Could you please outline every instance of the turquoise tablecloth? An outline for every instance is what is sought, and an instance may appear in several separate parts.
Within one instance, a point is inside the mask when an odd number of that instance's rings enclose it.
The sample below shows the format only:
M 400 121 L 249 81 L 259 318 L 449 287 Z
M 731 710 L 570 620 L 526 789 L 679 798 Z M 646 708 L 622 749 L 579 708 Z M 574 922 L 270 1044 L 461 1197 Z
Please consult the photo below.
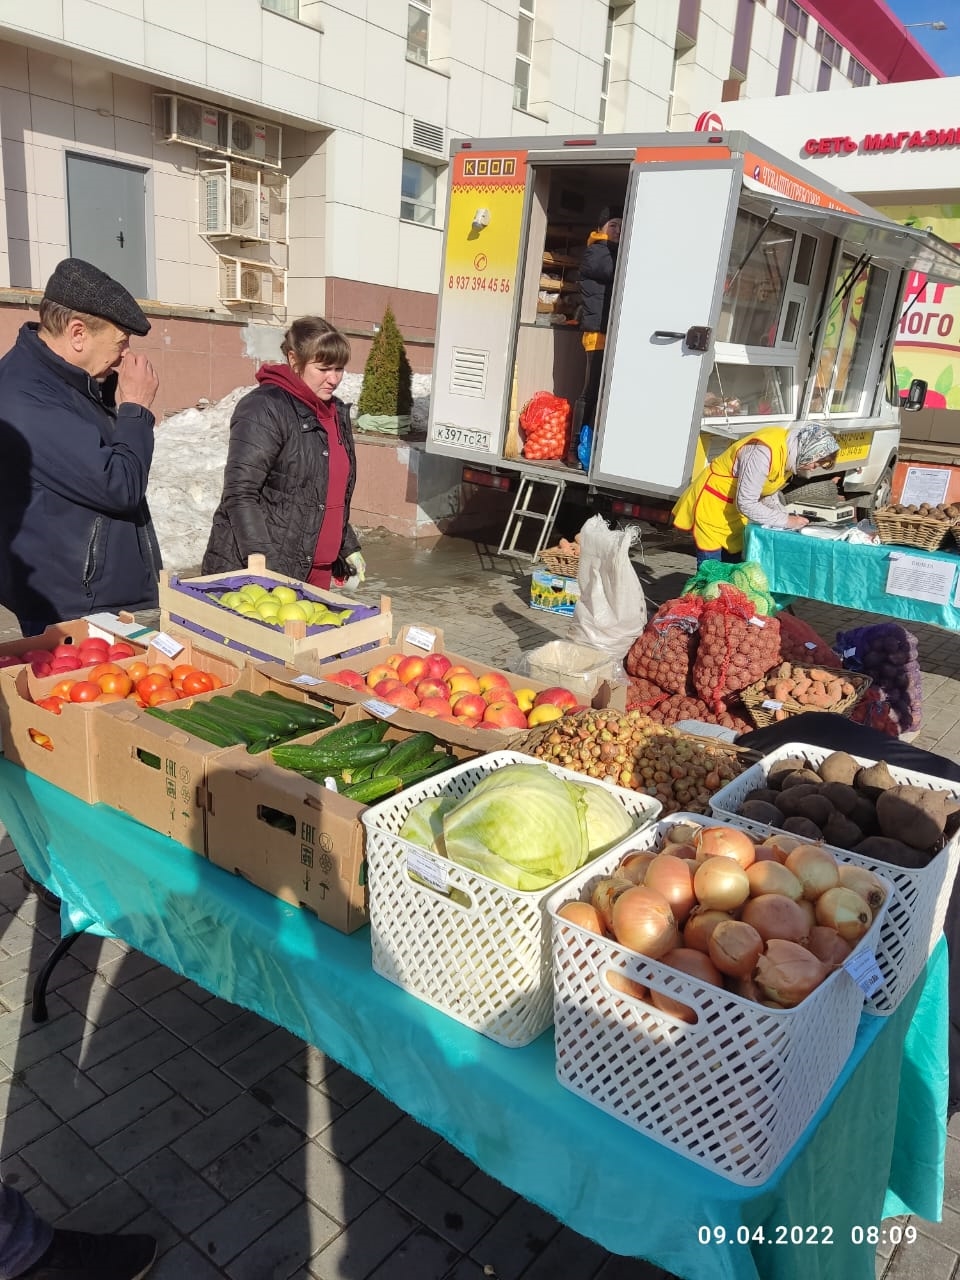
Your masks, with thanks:
M 768 578 L 771 591 L 781 595 L 815 599 L 853 609 L 960 630 L 960 610 L 951 603 L 940 605 L 887 593 L 885 589 L 891 553 L 948 562 L 960 572 L 960 555 L 944 552 L 930 552 L 884 545 L 854 544 L 748 525 L 745 543 L 745 558 L 760 562 Z
M 344 937 L 110 808 L 87 805 L 0 758 L 0 813 L 28 870 L 69 902 L 72 925 L 91 922 L 227 999 L 257 1012 L 322 1049 L 465 1152 L 485 1171 L 615 1253 L 645 1257 L 688 1280 L 873 1280 L 874 1248 L 851 1244 L 851 1229 L 878 1223 L 884 1213 L 912 1212 L 939 1219 L 945 1145 L 947 964 L 942 942 L 904 1006 L 890 1019 L 862 1018 L 852 1060 L 803 1141 L 775 1179 L 760 1189 L 744 1190 L 660 1147 L 566 1091 L 555 1080 L 551 1033 L 521 1050 L 504 1048 L 432 1010 L 371 972 L 368 930 Z M 804 1228 L 820 1240 L 829 1227 L 833 1244 L 778 1245 L 699 1243 L 700 1229 L 723 1228 L 733 1241 L 738 1227 Z

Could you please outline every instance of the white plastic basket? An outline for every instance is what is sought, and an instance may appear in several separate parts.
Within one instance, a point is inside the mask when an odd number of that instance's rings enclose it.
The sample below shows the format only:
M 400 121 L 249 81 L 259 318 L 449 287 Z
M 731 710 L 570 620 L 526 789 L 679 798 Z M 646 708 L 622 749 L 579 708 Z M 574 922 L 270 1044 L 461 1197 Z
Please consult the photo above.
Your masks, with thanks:
M 847 971 L 840 968 L 793 1010 L 774 1010 L 687 975 L 587 931 L 556 914 L 562 905 L 574 898 L 587 899 L 595 881 L 614 870 L 626 845 L 597 859 L 550 895 L 547 906 L 553 921 L 555 1036 L 558 1080 L 565 1087 L 654 1140 L 735 1183 L 752 1186 L 769 1179 L 799 1139 L 839 1075 L 853 1047 L 864 993 Z M 696 1011 L 697 1023 L 686 1023 L 612 987 L 605 975 L 610 970 L 676 998 Z M 632 843 L 633 848 L 657 848 L 666 830 L 680 821 L 722 826 L 722 820 L 680 812 L 644 829 Z M 882 906 L 857 950 L 876 947 L 886 905 Z M 886 883 L 888 902 L 894 890 Z
M 461 765 L 366 809 L 361 815 L 366 831 L 366 855 L 373 970 L 433 1007 L 508 1047 L 522 1047 L 550 1026 L 552 1007 L 550 931 L 544 903 L 562 881 L 535 892 L 520 892 L 428 852 L 397 834 L 413 806 L 431 796 L 465 797 L 482 778 L 510 763 L 547 768 L 556 776 L 582 785 L 598 781 L 512 751 L 496 751 Z M 657 820 L 661 805 L 647 795 L 617 787 L 609 787 L 640 827 Z M 423 880 L 410 878 L 410 863 Z
M 838 859 L 877 872 L 892 882 L 898 892 L 887 913 L 876 956 L 885 980 L 885 986 L 865 1003 L 868 1012 L 886 1016 L 896 1009 L 917 979 L 941 934 L 955 876 L 960 865 L 960 835 L 956 836 L 922 869 L 907 869 L 872 859 L 855 852 L 828 846 Z M 793 756 L 804 757 L 815 767 L 833 753 L 823 748 L 794 743 L 779 747 L 715 793 L 710 802 L 714 815 L 737 815 L 748 792 L 764 786 L 770 769 L 778 761 Z M 890 765 L 890 773 L 898 783 L 944 791 L 960 799 L 960 786 L 947 780 Z M 854 756 L 865 767 L 878 762 L 870 759 Z M 750 828 L 750 824 L 738 817 L 738 822 Z

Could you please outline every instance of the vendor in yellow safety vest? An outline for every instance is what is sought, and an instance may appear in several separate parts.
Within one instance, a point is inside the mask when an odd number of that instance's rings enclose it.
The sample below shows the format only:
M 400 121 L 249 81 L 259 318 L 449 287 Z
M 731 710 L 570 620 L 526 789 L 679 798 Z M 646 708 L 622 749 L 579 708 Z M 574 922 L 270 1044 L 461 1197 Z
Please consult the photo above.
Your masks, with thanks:
M 836 439 L 824 426 L 809 421 L 788 427 L 767 427 L 736 441 L 703 468 L 673 507 L 673 524 L 679 529 L 692 531 L 697 550 L 697 567 L 707 558 L 733 562 L 742 559 L 744 529 L 749 521 L 771 528 L 798 530 L 808 523 L 807 518 L 788 514 L 779 493 L 794 475 L 810 478 L 818 472 L 833 469 L 840 448 Z

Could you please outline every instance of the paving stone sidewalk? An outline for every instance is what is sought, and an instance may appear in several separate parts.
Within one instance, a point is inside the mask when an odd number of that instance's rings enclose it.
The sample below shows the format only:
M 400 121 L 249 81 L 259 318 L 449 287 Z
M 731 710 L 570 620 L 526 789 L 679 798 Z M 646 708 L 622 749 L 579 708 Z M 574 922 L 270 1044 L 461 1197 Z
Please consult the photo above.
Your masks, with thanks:
M 151 1275 L 160 1280 L 523 1280 L 665 1280 L 665 1273 L 637 1260 L 614 1257 L 486 1176 L 466 1158 L 321 1053 L 247 1011 L 223 1001 L 117 941 L 82 937 L 56 969 L 49 996 L 50 1022 L 35 1027 L 27 1004 L 33 978 L 59 939 L 59 918 L 25 886 L 17 854 L 6 836 L 0 842 L 0 1089 L 3 1095 L 2 1175 L 55 1223 L 84 1230 L 150 1230 L 161 1240 L 162 1256 Z M 435 621 L 444 627 L 447 648 L 499 663 L 566 631 L 567 621 L 527 608 L 527 579 L 483 544 L 449 539 L 432 551 L 383 535 L 368 535 L 364 549 L 374 574 L 367 593 L 390 592 L 397 621 Z M 953 1280 L 960 1262 L 960 1127 L 954 1123 L 948 1142 L 944 1222 L 913 1220 L 920 1233 L 916 1244 L 877 1254 L 877 1276 L 892 1280 Z M 931 714 L 916 742 L 960 759 L 960 650 L 953 635 L 917 627 Z M 639 571 L 652 600 L 665 599 L 690 573 L 693 560 L 667 538 L 650 535 Z M 824 606 L 803 605 L 798 610 L 826 636 L 863 618 Z M 0 618 L 0 638 L 17 634 L 9 615 Z

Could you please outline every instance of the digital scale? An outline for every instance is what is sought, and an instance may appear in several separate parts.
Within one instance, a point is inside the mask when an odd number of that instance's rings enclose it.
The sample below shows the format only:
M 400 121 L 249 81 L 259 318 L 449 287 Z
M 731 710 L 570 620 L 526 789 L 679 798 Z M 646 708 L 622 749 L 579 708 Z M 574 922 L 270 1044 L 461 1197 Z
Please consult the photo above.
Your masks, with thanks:
M 785 504 L 789 514 L 803 516 L 811 520 L 829 523 L 856 523 L 856 505 L 848 502 L 842 502 L 836 505 L 817 505 L 798 502 Z

